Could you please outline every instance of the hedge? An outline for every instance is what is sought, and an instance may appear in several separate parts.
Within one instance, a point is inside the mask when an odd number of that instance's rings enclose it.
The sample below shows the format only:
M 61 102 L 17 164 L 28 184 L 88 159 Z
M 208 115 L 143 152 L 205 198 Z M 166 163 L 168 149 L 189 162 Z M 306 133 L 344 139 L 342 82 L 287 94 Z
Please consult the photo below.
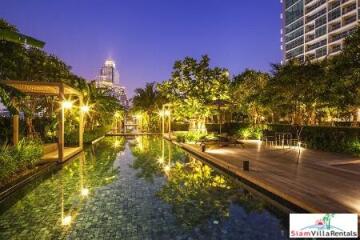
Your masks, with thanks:
M 340 127 L 309 126 L 303 126 L 300 137 L 303 142 L 306 143 L 308 148 L 334 152 L 344 152 L 356 154 L 360 154 L 359 142 L 360 138 L 360 128 Z M 291 132 L 296 135 L 296 127 L 289 125 L 269 125 L 269 129 L 276 132 Z
M 348 153 L 360 155 L 360 128 L 342 127 L 320 126 L 303 126 L 300 137 L 302 141 L 306 144 L 308 148 L 326 151 Z M 302 127 L 282 124 L 276 124 L 258 125 L 254 126 L 248 123 L 226 123 L 222 125 L 222 132 L 226 132 L 230 135 L 241 135 L 247 129 L 250 133 L 250 139 L 256 139 L 258 135 L 255 131 L 267 129 L 274 132 L 291 132 L 295 138 L 297 131 Z M 181 124 L 177 123 L 172 129 L 175 131 L 181 131 L 188 130 L 189 124 Z M 208 132 L 219 132 L 219 124 L 206 124 Z
M 105 135 L 110 129 L 109 127 L 99 127 L 92 130 L 88 129 L 85 128 L 84 134 L 83 137 L 83 143 L 85 144 L 89 144 L 94 140 Z M 79 133 L 77 129 L 76 131 L 68 133 L 65 133 L 65 143 L 67 146 L 71 146 L 78 145 L 79 143 Z

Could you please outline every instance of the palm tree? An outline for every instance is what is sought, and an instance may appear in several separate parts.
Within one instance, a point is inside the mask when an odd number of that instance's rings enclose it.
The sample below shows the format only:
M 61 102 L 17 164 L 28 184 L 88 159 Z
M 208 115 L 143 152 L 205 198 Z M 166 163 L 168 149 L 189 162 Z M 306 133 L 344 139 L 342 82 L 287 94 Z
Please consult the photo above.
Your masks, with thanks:
M 148 115 L 149 121 L 149 123 L 147 127 L 149 131 L 150 126 L 151 128 L 155 127 L 153 115 L 157 112 L 158 112 L 164 102 L 164 98 L 161 95 L 157 89 L 157 86 L 155 82 L 150 82 L 152 83 L 146 83 L 146 86 L 143 88 L 139 88 L 135 89 L 135 95 L 132 100 L 133 102 L 133 111 L 140 111 L 144 112 Z
M 119 100 L 111 95 L 110 89 L 106 88 L 97 88 L 94 82 L 93 82 L 86 85 L 86 89 L 84 89 L 85 102 L 91 107 L 91 114 L 89 114 L 89 119 L 88 124 L 90 129 L 94 129 L 94 127 L 98 125 L 107 126 L 112 123 L 113 118 L 115 112 L 124 112 L 124 107 L 120 104 Z

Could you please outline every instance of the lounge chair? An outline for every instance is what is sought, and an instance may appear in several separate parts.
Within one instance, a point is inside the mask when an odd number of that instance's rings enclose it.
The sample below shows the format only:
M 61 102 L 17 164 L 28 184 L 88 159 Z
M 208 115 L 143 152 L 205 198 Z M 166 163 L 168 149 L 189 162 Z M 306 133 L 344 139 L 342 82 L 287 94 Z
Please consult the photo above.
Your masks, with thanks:
M 244 147 L 244 145 L 245 143 L 240 140 L 237 139 L 237 138 L 225 136 L 221 136 L 220 138 L 219 136 L 219 144 L 221 147 L 233 145 L 234 146 L 239 146 Z

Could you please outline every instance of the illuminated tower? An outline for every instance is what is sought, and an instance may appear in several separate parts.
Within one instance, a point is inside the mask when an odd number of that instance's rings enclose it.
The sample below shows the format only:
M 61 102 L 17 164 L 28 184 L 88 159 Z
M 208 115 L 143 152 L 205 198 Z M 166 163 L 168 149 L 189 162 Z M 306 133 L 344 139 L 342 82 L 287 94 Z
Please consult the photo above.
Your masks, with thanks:
M 120 85 L 120 77 L 119 73 L 116 68 L 115 62 L 113 60 L 109 59 L 107 59 L 101 68 L 99 77 L 97 78 L 96 85 L 98 87 L 105 87 L 111 89 L 111 95 L 119 100 L 124 107 L 128 107 L 128 99 L 125 91 L 125 87 L 121 86 Z

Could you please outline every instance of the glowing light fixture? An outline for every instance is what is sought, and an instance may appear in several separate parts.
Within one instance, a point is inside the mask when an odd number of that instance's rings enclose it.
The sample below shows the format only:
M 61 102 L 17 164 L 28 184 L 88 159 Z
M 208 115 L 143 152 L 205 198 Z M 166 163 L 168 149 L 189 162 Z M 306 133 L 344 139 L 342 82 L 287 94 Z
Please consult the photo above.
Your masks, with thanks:
M 63 226 L 67 226 L 71 224 L 72 220 L 72 218 L 69 214 L 68 216 L 65 216 L 62 220 L 62 224 Z
M 81 111 L 85 113 L 88 113 L 90 111 L 90 107 L 88 105 L 85 105 L 81 106 Z
M 166 116 L 170 116 L 170 111 L 169 110 L 165 110 L 164 115 Z
M 62 100 L 62 107 L 65 109 L 71 109 L 73 105 L 73 103 L 72 102 L 68 100 L 64 100 L 63 102 Z
M 159 157 L 158 159 L 158 163 L 161 164 L 165 163 L 164 162 L 164 158 L 163 157 Z
M 121 117 L 121 114 L 119 112 L 115 112 L 114 117 L 117 118 Z
M 120 147 L 121 143 L 119 140 L 117 140 L 114 142 L 114 146 L 115 148 Z
M 170 165 L 166 165 L 165 167 L 164 165 L 164 170 L 167 174 L 169 172 L 171 168 Z
M 82 188 L 81 190 L 81 194 L 84 198 L 85 197 L 89 195 L 89 189 L 87 188 Z

